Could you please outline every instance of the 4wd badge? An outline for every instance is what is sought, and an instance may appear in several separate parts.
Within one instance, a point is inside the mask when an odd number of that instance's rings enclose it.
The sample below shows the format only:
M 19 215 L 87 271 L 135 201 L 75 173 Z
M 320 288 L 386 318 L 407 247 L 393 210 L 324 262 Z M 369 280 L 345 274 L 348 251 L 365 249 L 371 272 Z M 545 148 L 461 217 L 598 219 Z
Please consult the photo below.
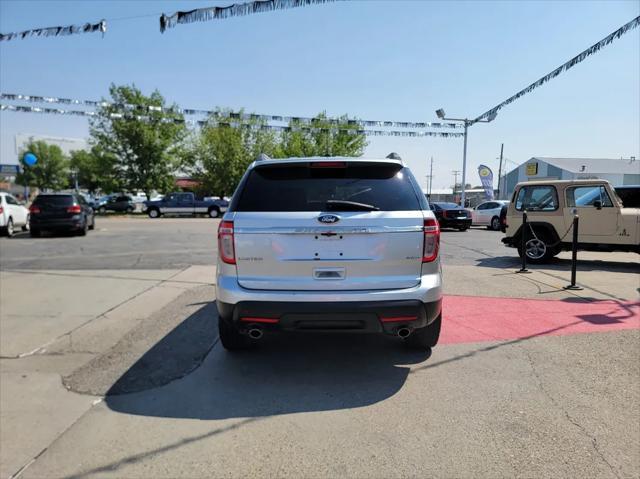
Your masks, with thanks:
M 317 218 L 320 223 L 327 224 L 333 224 L 337 223 L 340 219 L 340 217 L 336 215 L 328 214 L 323 214 L 325 215 L 321 215 Z

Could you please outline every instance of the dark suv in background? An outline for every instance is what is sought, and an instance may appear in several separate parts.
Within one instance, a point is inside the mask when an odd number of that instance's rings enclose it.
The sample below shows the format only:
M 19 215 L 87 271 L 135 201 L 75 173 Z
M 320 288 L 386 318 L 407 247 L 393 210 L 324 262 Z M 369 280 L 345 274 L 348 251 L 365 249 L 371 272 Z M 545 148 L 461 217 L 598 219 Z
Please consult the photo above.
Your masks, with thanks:
M 131 197 L 124 195 L 118 195 L 109 197 L 107 201 L 99 205 L 97 209 L 100 214 L 106 214 L 108 211 L 132 213 L 135 209 L 135 205 Z
M 41 231 L 74 232 L 80 235 L 86 235 L 87 231 L 95 228 L 95 221 L 94 210 L 81 195 L 70 193 L 47 193 L 38 195 L 30 207 L 30 234 L 34 237 L 40 236 Z

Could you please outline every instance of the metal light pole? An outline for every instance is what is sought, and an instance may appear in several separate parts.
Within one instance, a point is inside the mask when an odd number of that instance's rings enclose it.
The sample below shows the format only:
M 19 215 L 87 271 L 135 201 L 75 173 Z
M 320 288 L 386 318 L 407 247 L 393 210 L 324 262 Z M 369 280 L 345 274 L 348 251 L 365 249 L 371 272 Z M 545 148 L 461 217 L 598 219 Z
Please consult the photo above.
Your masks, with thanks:
M 463 158 L 461 198 L 461 204 L 463 208 L 466 207 L 466 196 L 465 192 L 466 178 L 466 168 L 468 127 L 474 124 L 476 122 L 466 118 L 462 119 L 458 118 L 445 118 L 446 115 L 443 109 L 439 109 L 435 111 L 439 119 L 447 121 L 452 121 L 464 123 L 464 137 Z M 476 121 L 489 123 L 494 120 L 497 114 L 495 113 L 486 119 Z
M 504 145 L 502 142 L 501 146 L 501 150 L 499 160 L 500 160 L 498 174 L 498 178 L 497 199 L 500 200 L 501 188 L 500 181 L 501 183 L 501 175 L 503 159 L 503 149 Z
M 467 135 L 469 123 L 465 118 L 464 123 L 464 138 L 463 157 L 463 161 L 461 187 L 461 207 L 466 209 L 466 180 L 467 148 Z

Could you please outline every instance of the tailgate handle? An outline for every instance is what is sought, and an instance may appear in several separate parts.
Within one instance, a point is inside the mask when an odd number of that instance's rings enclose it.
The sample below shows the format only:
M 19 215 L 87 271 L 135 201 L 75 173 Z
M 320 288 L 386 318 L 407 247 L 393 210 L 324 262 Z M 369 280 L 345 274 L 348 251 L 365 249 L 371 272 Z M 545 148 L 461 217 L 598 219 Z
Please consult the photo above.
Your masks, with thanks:
M 328 280 L 345 279 L 345 268 L 315 268 L 314 271 L 314 278 L 322 280 Z

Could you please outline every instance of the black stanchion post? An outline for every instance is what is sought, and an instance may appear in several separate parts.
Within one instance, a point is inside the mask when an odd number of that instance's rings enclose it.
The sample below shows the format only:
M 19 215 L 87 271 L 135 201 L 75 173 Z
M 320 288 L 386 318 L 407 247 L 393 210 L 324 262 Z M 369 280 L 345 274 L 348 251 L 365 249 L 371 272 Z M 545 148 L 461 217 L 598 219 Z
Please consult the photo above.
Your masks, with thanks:
M 531 273 L 527 270 L 526 259 L 526 235 L 527 219 L 527 215 L 526 210 L 523 210 L 521 233 L 521 261 L 522 259 L 521 269 L 516 272 L 519 273 Z
M 576 285 L 577 258 L 578 237 L 579 225 L 579 215 L 574 212 L 573 225 L 572 257 L 571 272 L 571 283 L 567 286 L 564 287 L 564 289 L 573 290 L 582 290 L 583 288 Z

